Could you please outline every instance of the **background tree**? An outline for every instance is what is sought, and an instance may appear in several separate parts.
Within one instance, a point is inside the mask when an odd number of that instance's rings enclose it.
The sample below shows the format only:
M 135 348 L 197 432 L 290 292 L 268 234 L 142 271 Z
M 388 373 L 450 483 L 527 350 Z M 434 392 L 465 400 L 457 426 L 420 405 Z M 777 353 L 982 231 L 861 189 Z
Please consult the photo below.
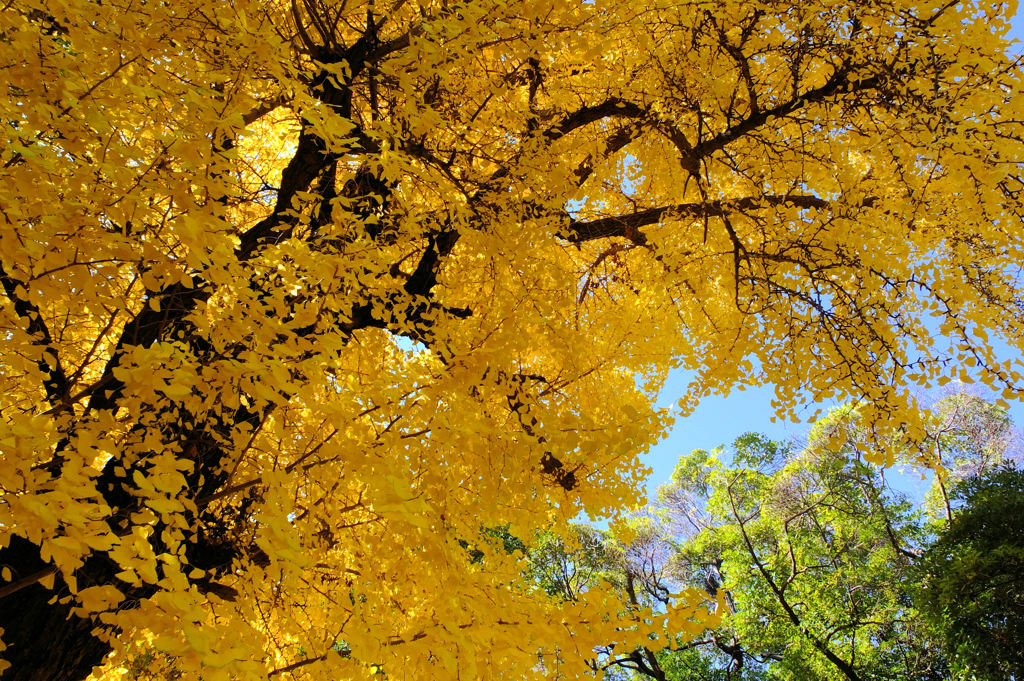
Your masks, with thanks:
M 651 603 L 689 587 L 703 589 L 717 599 L 721 623 L 692 639 L 657 639 L 631 651 L 607 645 L 598 663 L 609 679 L 645 677 L 662 681 L 765 679 L 968 679 L 981 670 L 967 661 L 985 659 L 994 678 L 1005 678 L 1019 648 L 1006 643 L 1013 639 L 1020 566 L 1014 556 L 1021 515 L 1014 513 L 1016 472 L 1001 469 L 1012 453 L 1013 431 L 1006 412 L 974 396 L 955 394 L 937 403 L 924 417 L 931 448 L 941 446 L 945 464 L 956 464 L 933 482 L 934 496 L 956 476 L 953 523 L 949 525 L 942 507 L 917 508 L 887 483 L 884 470 L 865 463 L 864 450 L 878 445 L 851 408 L 837 410 L 816 424 L 803 448 L 749 434 L 740 438 L 727 450 L 695 451 L 681 459 L 671 482 L 660 489 L 658 501 L 639 518 L 637 528 L 623 535 L 605 535 L 603 553 L 588 545 L 553 561 L 546 551 L 534 551 L 532 557 L 559 574 L 578 574 L 599 555 L 622 556 L 598 572 L 609 586 Z M 964 505 L 965 489 L 1000 490 L 989 497 L 975 493 L 972 505 Z M 978 529 L 990 517 L 999 517 L 983 531 Z M 958 659 L 957 646 L 967 650 Z
M 830 423 L 818 424 L 807 448 L 797 452 L 750 434 L 735 441 L 729 462 L 703 451 L 693 454 L 704 459 L 699 465 L 710 469 L 708 507 L 713 523 L 692 538 L 680 553 L 680 561 L 712 573 L 719 588 L 727 589 L 734 607 L 729 619 L 741 648 L 771 661 L 771 678 L 800 679 L 944 679 L 943 660 L 932 652 L 935 647 L 909 598 L 915 579 L 914 552 L 924 539 L 923 524 L 916 518 L 909 503 L 888 491 L 877 468 L 865 463 L 848 445 L 834 449 L 821 439 Z M 680 475 L 673 484 L 686 485 Z
M 979 476 L 966 478 L 953 488 L 952 500 L 956 507 L 949 525 L 924 554 L 925 583 L 917 596 L 923 611 L 938 631 L 954 665 L 966 679 L 1024 679 L 1024 516 L 1024 472 L 1007 464 Z
M 607 531 L 577 524 L 572 525 L 568 541 L 545 531 L 524 547 L 529 559 L 528 578 L 546 595 L 565 601 L 576 601 L 589 592 L 615 594 L 626 619 L 664 621 L 668 628 L 648 631 L 646 637 L 638 637 L 630 644 L 617 639 L 613 642 L 604 641 L 586 654 L 593 670 L 610 679 L 630 678 L 640 675 L 663 681 L 669 678 L 664 650 L 670 647 L 675 653 L 704 645 L 706 640 L 690 640 L 693 633 L 704 629 L 705 621 L 694 626 L 688 620 L 692 612 L 678 607 L 679 596 L 686 592 L 691 596 L 682 602 L 707 599 L 707 594 L 697 592 L 672 577 L 667 559 L 672 543 L 663 532 L 664 528 L 656 517 L 639 515 Z
M 987 335 L 1021 348 L 1021 68 L 1005 51 L 1006 7 L 995 3 L 594 2 L 401 0 L 18 1 L 0 10 L 0 285 L 0 624 L 6 680 L 79 680 L 102 661 L 113 671 L 140 650 L 169 656 L 182 679 L 542 676 L 584 670 L 595 643 L 615 639 L 630 650 L 652 632 L 613 591 L 566 603 L 538 599 L 518 559 L 480 533 L 504 525 L 516 537 L 582 514 L 606 515 L 634 502 L 642 475 L 636 460 L 671 420 L 652 403 L 671 366 L 697 370 L 684 409 L 712 391 L 771 380 L 783 415 L 803 399 L 860 398 L 882 439 L 886 424 L 922 437 L 907 389 L 970 367 L 1009 398 L 1018 394 L 1020 374 L 996 358 Z
M 942 531 L 951 519 L 953 510 L 948 489 L 964 481 L 980 478 L 1001 464 L 1019 461 L 1022 452 L 1019 431 L 1014 431 L 1007 410 L 961 390 L 942 399 L 930 411 L 923 446 L 932 457 L 942 474 L 935 477 L 926 497 L 927 506 L 938 522 L 936 531 Z

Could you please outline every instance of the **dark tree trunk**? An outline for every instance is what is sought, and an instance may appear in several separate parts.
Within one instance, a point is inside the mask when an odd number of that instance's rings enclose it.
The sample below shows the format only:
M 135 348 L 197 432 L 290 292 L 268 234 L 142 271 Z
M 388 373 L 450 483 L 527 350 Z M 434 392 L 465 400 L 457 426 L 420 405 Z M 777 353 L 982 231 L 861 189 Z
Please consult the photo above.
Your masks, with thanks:
M 74 603 L 70 601 L 61 604 L 60 599 L 70 594 L 58 573 L 53 591 L 36 582 L 0 599 L 0 626 L 3 630 L 2 639 L 7 648 L 0 654 L 11 666 L 0 674 L 3 681 L 82 681 L 111 649 L 109 645 L 92 634 L 98 623 L 71 614 Z M 37 573 L 48 566 L 40 559 L 38 547 L 23 538 L 14 537 L 8 547 L 0 551 L 0 564 L 10 568 L 16 579 Z M 101 583 L 103 569 L 99 560 L 92 558 L 76 574 L 80 585 Z

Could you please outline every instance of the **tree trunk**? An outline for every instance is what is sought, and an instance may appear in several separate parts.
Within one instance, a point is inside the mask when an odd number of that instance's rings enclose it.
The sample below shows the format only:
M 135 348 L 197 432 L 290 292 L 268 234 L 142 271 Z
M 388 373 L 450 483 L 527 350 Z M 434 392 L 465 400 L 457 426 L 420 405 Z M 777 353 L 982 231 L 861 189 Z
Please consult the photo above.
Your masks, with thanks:
M 52 591 L 37 583 L 24 587 L 0 600 L 0 638 L 7 647 L 0 654 L 11 666 L 0 674 L 1 681 L 82 681 L 112 648 L 92 634 L 98 623 L 71 614 L 74 602 L 61 603 L 59 599 L 70 594 L 58 573 Z M 0 551 L 0 564 L 10 568 L 17 579 L 44 569 L 48 566 L 40 559 L 38 547 L 22 537 L 13 537 L 9 546 Z M 101 583 L 103 569 L 100 561 L 93 557 L 75 574 L 81 584 Z

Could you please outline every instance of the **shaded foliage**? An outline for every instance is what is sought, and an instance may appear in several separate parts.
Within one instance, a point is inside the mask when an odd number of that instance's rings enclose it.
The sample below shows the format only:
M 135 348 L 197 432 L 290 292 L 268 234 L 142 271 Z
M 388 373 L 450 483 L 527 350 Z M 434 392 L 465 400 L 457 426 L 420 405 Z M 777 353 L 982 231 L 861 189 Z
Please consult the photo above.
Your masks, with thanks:
M 951 496 L 955 506 L 951 522 L 924 554 L 923 565 L 927 576 L 918 600 L 932 623 L 940 633 L 952 660 L 966 674 L 993 681 L 1024 678 L 1024 471 L 1004 464 L 980 477 L 966 478 L 955 487 Z

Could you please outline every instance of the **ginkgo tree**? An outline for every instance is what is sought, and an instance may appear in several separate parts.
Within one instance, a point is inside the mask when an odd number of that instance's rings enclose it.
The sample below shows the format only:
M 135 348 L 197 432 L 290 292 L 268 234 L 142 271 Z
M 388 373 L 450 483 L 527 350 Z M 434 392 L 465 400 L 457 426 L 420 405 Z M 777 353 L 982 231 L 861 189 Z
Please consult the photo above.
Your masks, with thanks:
M 919 436 L 908 386 L 975 374 L 1009 399 L 1019 395 L 1021 372 L 995 355 L 995 340 L 1021 346 L 1021 66 L 1004 39 L 1011 3 L 918 1 L 822 2 L 331 0 L 15 0 L 0 9 L 0 284 L 0 632 L 3 679 L 81 680 L 102 663 L 112 679 L 157 659 L 174 679 L 527 678 L 583 674 L 597 645 L 651 643 L 669 618 L 700 621 L 700 599 L 680 595 L 667 610 L 643 612 L 596 589 L 566 604 L 538 597 L 520 559 L 484 530 L 501 526 L 520 538 L 585 513 L 604 517 L 635 502 L 644 472 L 637 457 L 663 433 L 673 415 L 652 405 L 668 370 L 684 366 L 696 375 L 681 410 L 710 393 L 771 381 L 783 417 L 804 400 L 860 398 L 869 423 Z

